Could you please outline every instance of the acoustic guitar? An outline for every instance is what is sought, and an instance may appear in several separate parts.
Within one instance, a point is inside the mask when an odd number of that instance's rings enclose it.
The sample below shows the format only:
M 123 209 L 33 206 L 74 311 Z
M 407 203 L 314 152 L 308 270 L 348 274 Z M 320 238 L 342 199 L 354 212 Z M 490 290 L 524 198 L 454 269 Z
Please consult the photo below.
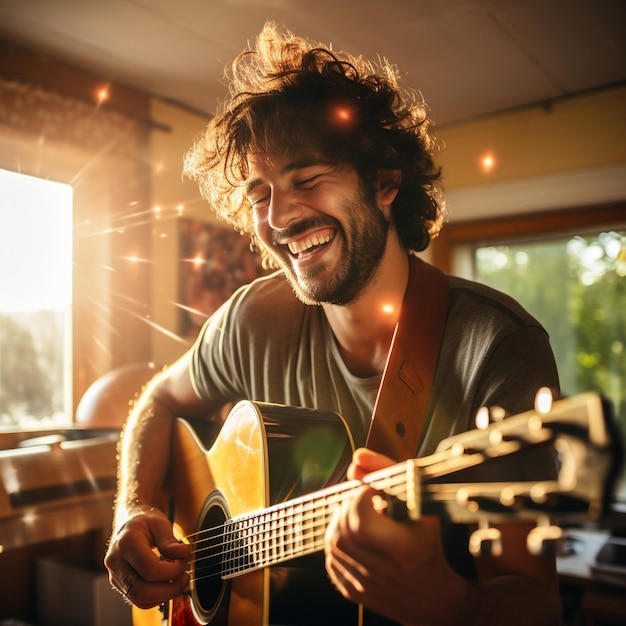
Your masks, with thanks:
M 326 528 L 336 506 L 363 483 L 343 480 L 354 446 L 345 421 L 337 414 L 243 400 L 233 408 L 213 444 L 207 449 L 187 420 L 177 419 L 172 445 L 172 462 L 168 485 L 175 535 L 192 545 L 190 589 L 158 610 L 133 610 L 133 625 L 205 626 L 264 626 L 284 624 L 376 624 L 376 616 L 369 616 L 362 608 L 343 600 L 327 581 L 321 556 Z M 560 525 L 599 518 L 609 504 L 618 458 L 613 428 L 599 396 L 588 393 L 553 403 L 550 409 L 529 411 L 444 440 L 432 455 L 411 459 L 368 475 L 364 481 L 381 492 L 394 515 L 416 521 L 424 512 L 443 514 L 455 523 L 479 525 L 470 538 L 470 552 L 476 556 L 486 549 L 499 553 L 499 532 L 490 523 L 534 522 L 527 541 L 529 551 L 537 554 L 560 537 Z

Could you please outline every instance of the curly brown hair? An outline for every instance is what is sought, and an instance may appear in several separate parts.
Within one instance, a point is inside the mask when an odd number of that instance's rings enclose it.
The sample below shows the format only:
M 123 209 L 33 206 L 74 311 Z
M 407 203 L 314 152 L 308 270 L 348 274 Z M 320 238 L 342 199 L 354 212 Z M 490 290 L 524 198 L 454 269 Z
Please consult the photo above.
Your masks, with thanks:
M 434 143 L 424 102 L 416 93 L 399 87 L 397 69 L 385 61 L 377 65 L 365 59 L 308 42 L 268 21 L 257 38 L 255 48 L 243 51 L 234 61 L 227 75 L 231 95 L 222 113 L 214 117 L 185 157 L 184 173 L 198 182 L 200 190 L 218 217 L 251 236 L 255 244 L 251 207 L 245 195 L 244 183 L 248 175 L 248 156 L 253 153 L 264 153 L 277 157 L 313 151 L 334 163 L 347 163 L 355 168 L 367 193 L 374 195 L 381 170 L 401 170 L 401 184 L 392 206 L 393 219 L 403 245 L 410 251 L 422 251 L 440 230 L 443 220 L 443 198 L 440 169 L 433 162 Z M 265 266 L 272 265 L 261 249 Z

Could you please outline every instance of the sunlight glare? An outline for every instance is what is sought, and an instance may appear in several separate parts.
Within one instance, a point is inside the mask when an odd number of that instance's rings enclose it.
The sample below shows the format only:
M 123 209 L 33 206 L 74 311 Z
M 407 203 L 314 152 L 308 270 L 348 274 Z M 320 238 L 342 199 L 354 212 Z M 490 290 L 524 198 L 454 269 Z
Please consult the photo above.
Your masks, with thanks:
M 475 425 L 477 429 L 482 430 L 486 429 L 489 425 L 490 421 L 489 411 L 487 407 L 481 407 L 477 412 L 475 418 Z
M 535 398 L 535 411 L 541 414 L 545 414 L 549 413 L 552 407 L 553 396 L 550 389 L 546 387 L 541 387 L 538 391 Z
M 109 87 L 110 86 L 106 85 L 96 90 L 95 98 L 98 105 L 100 105 L 104 103 L 110 99 L 110 92 Z
M 489 152 L 484 154 L 480 158 L 480 167 L 483 173 L 487 174 L 494 170 L 497 164 L 496 158 L 493 153 Z
M 0 312 L 32 312 L 42 310 L 64 310 L 69 306 L 72 296 L 72 209 L 73 193 L 70 185 L 49 181 L 0 169 L 0 187 L 2 191 L 0 205 Z

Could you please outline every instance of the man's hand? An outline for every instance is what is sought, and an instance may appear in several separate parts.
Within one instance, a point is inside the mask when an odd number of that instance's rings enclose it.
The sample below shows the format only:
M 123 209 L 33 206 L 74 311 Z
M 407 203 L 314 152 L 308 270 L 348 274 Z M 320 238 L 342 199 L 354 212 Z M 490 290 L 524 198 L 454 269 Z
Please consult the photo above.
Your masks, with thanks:
M 340 505 L 335 512 L 326 535 L 326 567 L 332 581 L 343 596 L 372 610 L 404 624 L 454 624 L 458 611 L 467 604 L 473 592 L 472 585 L 455 574 L 444 557 L 438 519 L 426 516 L 417 522 L 397 522 L 385 515 L 376 504 L 376 491 L 364 485 L 354 496 Z M 368 473 L 392 464 L 391 459 L 363 449 L 356 452 L 348 473 L 350 479 L 360 479 Z
M 152 508 L 145 511 L 133 514 L 112 536 L 104 562 L 109 572 L 109 580 L 125 597 L 138 607 L 145 609 L 157 606 L 181 593 L 189 583 L 189 576 L 186 570 L 190 549 L 188 545 L 178 541 L 172 534 L 172 524 L 162 512 L 157 509 Z

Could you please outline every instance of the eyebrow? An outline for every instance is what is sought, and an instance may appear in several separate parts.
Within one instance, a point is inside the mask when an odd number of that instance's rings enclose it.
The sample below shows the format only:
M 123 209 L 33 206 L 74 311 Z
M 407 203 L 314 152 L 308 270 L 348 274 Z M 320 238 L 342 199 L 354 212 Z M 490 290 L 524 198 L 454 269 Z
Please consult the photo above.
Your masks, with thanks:
M 319 157 L 301 157 L 286 164 L 282 169 L 280 173 L 281 175 L 285 175 L 296 170 L 302 169 L 313 166 L 324 164 L 328 164 L 328 161 Z M 253 189 L 262 184 L 263 181 L 259 178 L 255 178 L 248 181 L 245 186 L 245 191 L 248 195 Z

